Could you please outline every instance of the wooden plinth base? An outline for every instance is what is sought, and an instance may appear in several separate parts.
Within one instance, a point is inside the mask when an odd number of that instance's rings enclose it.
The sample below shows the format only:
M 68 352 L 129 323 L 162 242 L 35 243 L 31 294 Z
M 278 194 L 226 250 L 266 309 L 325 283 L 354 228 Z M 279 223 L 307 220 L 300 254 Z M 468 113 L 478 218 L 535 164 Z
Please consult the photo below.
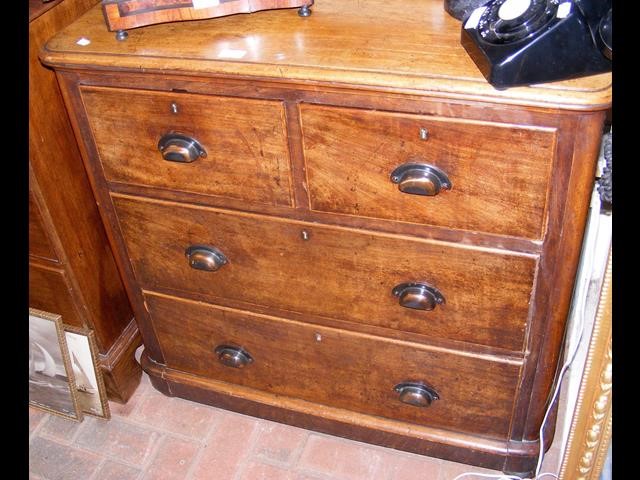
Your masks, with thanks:
M 99 362 L 102 372 L 109 400 L 124 404 L 128 401 L 135 391 L 139 384 L 141 379 L 142 371 L 134 356 L 136 350 L 141 344 L 141 338 L 135 321 L 133 318 L 110 350 L 104 355 L 99 355 Z
M 151 360 L 145 352 L 142 356 L 142 366 L 144 371 L 149 374 L 152 385 L 162 393 L 237 412 L 298 427 L 395 449 L 506 472 L 518 472 L 525 478 L 532 476 L 536 467 L 539 451 L 539 442 L 525 442 L 503 441 L 405 423 L 316 404 L 302 400 L 274 395 L 244 387 L 201 377 L 170 369 Z

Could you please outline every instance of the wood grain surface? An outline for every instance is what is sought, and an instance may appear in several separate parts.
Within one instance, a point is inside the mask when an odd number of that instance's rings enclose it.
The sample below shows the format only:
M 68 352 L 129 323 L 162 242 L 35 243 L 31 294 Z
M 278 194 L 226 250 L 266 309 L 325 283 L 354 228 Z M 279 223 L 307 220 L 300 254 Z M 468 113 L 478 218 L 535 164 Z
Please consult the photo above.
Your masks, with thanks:
M 119 42 L 107 28 L 99 5 L 47 44 L 41 56 L 46 63 L 60 67 L 94 67 L 133 71 L 262 77 L 284 81 L 319 82 L 356 86 L 361 89 L 376 87 L 380 89 L 521 105 L 538 105 L 552 108 L 582 110 L 605 109 L 611 105 L 611 74 L 603 74 L 579 79 L 525 87 L 497 90 L 488 84 L 460 43 L 461 23 L 446 13 L 440 0 L 390 2 L 386 0 L 324 0 L 317 2 L 310 17 L 300 19 L 295 10 L 274 10 L 207 20 L 169 23 L 131 30 L 127 41 Z M 92 42 L 84 46 L 75 43 L 82 37 Z
M 351 438 L 530 475 L 538 452 L 538 433 L 557 367 L 591 192 L 603 121 L 611 102 L 611 74 L 499 91 L 488 85 L 459 43 L 460 23 L 445 14 L 440 0 L 392 3 L 380 0 L 322 0 L 308 19 L 283 10 L 130 29 L 128 40 L 118 42 L 96 8 L 49 42 L 40 56 L 56 68 L 87 167 L 141 327 L 147 369 L 161 392 Z M 361 373 L 365 362 L 391 377 L 397 372 L 422 378 L 430 372 L 411 362 L 418 358 L 431 367 L 432 352 L 442 354 L 435 375 L 456 385 L 446 396 L 455 399 L 455 416 L 471 415 L 473 425 L 462 425 L 453 418 L 437 418 L 439 428 L 401 411 L 395 420 L 387 407 L 377 411 L 368 400 L 386 401 L 378 379 L 367 389 L 350 389 L 375 378 L 376 372 Z M 228 141 L 219 151 L 230 166 L 217 172 L 220 158 L 191 175 L 164 168 L 154 147 L 163 128 L 197 128 L 215 144 L 217 131 Z M 434 163 L 449 174 L 454 187 L 433 198 L 404 198 L 388 180 L 391 168 L 415 158 Z M 247 382 L 205 360 L 219 337 L 246 346 L 268 361 L 279 382 L 268 384 L 268 370 Z M 390 289 L 403 281 L 422 281 L 440 289 L 447 302 L 428 312 L 402 308 Z M 513 391 L 509 408 L 500 392 L 489 392 L 500 401 L 495 408 L 478 399 L 490 415 L 509 415 L 486 425 L 468 396 L 469 379 L 483 381 L 486 372 L 489 391 L 501 384 L 494 365 L 508 365 L 504 379 Z M 186 247 L 202 244 L 220 249 L 230 261 L 217 272 L 196 271 L 187 263 Z M 313 364 L 341 380 L 307 396 L 294 381 L 310 377 Z M 319 351 L 315 334 L 322 330 L 340 348 Z M 252 179 L 263 161 L 281 180 Z M 270 142 L 280 161 L 254 152 Z M 168 104 L 183 100 L 185 116 L 169 113 Z M 247 179 L 233 173 L 233 164 L 248 170 Z M 416 131 L 424 126 L 431 134 L 425 143 Z M 142 138 L 146 153 L 131 154 Z M 271 352 L 287 362 L 275 368 Z M 388 363 L 375 355 L 378 347 L 389 356 Z M 260 133 L 245 136 L 253 123 Z
M 29 190 L 29 254 L 56 262 L 59 261 L 51 239 L 47 231 L 47 227 L 39 206 L 32 190 Z
M 147 299 L 168 367 L 214 379 L 251 387 L 272 393 L 418 424 L 475 433 L 494 438 L 506 438 L 518 379 L 519 365 L 485 360 L 421 348 L 416 344 L 399 343 L 338 330 L 212 307 L 205 304 L 149 294 Z M 433 387 L 441 398 L 427 407 L 416 407 L 400 402 L 393 386 L 406 381 L 422 382 Z M 227 344 L 243 347 L 255 361 L 240 369 L 224 366 L 217 359 L 214 348 Z
M 52 265 L 48 263 L 35 261 L 29 262 L 29 305 L 33 308 L 48 312 L 54 312 L 63 316 L 65 323 L 73 326 L 80 327 L 84 326 L 83 318 L 80 312 L 78 312 L 75 300 L 70 293 L 71 286 L 64 269 Z
M 171 190 L 234 198 L 253 203 L 290 206 L 292 202 L 289 156 L 285 126 L 284 112 L 282 102 L 238 99 L 211 96 L 94 88 L 84 87 L 81 93 L 92 125 L 92 129 L 107 181 L 160 187 Z M 178 132 L 197 140 L 206 151 L 206 156 L 191 163 L 181 163 L 164 160 L 158 148 L 158 142 L 162 136 L 171 132 Z M 172 114 L 172 104 L 177 112 Z
M 147 290 L 170 289 L 183 295 L 201 294 L 216 302 L 234 301 L 323 317 L 328 317 L 419 333 L 429 337 L 453 339 L 519 351 L 523 350 L 537 257 L 405 238 L 379 235 L 371 232 L 341 229 L 324 226 L 194 207 L 170 202 L 142 201 L 114 195 L 118 219 L 138 283 Z M 441 291 L 447 302 L 431 311 L 416 310 L 400 306 L 392 290 L 398 283 L 423 281 Z M 192 269 L 185 256 L 185 250 L 193 244 L 218 248 L 230 261 L 215 273 Z M 303 240 L 302 231 L 308 232 L 309 240 Z
M 41 15 L 45 13 L 64 0 L 52 0 L 45 2 L 42 0 L 29 0 L 29 22 L 34 20 Z M 88 5 L 95 4 L 97 0 L 89 3 Z
M 100 353 L 106 353 L 120 337 L 121 332 L 132 321 L 133 313 L 107 238 L 60 91 L 55 72 L 41 63 L 38 56 L 40 49 L 48 39 L 96 4 L 98 0 L 66 0 L 47 3 L 44 9 L 30 1 L 29 46 L 29 184 L 31 198 L 35 200 L 35 204 L 30 202 L 30 232 L 29 283 L 29 306 L 62 315 L 63 323 L 93 330 Z M 134 391 L 130 388 L 125 392 L 108 391 L 111 397 L 123 401 Z M 55 255 L 43 251 L 43 232 L 37 233 L 41 226 Z
M 543 238 L 548 186 L 555 149 L 555 134 L 554 130 L 477 122 L 466 122 L 444 118 L 336 108 L 302 104 L 300 108 L 306 171 L 312 209 L 366 217 L 375 217 L 412 223 L 421 223 L 473 231 L 479 231 L 538 239 Z M 433 166 L 446 173 L 453 187 L 434 196 L 421 196 L 400 192 L 397 185 L 390 181 L 390 174 L 397 167 L 407 163 L 415 163 Z M 427 140 L 420 140 L 420 129 L 427 130 Z

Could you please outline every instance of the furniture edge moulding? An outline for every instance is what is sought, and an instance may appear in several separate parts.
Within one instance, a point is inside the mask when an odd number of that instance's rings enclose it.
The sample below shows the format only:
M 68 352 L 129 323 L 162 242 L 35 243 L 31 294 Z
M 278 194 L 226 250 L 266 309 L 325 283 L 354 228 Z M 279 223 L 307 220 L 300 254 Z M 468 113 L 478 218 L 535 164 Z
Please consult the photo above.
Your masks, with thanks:
M 421 77 L 421 82 L 401 82 L 397 85 L 390 87 L 389 80 L 396 81 L 397 77 L 387 74 L 367 74 L 367 72 L 352 72 L 348 75 L 338 70 L 328 75 L 326 70 L 286 67 L 279 68 L 276 74 L 272 71 L 273 67 L 266 68 L 255 64 L 244 65 L 232 62 L 219 62 L 204 61 L 179 67 L 175 67 L 162 64 L 142 66 L 136 57 L 119 56 L 106 54 L 98 56 L 87 54 L 70 54 L 52 51 L 46 45 L 39 56 L 43 63 L 59 70 L 81 70 L 90 66 L 94 70 L 128 73 L 137 73 L 180 76 L 197 74 L 203 78 L 250 80 L 286 85 L 305 85 L 312 89 L 319 86 L 327 86 L 340 89 L 375 93 L 380 92 L 439 100 L 522 107 L 543 111 L 554 110 L 558 111 L 589 112 L 609 109 L 612 104 L 611 88 L 607 88 L 595 99 L 585 95 L 573 97 L 569 92 L 561 104 L 557 96 L 551 96 L 542 88 L 526 91 L 517 96 L 509 96 L 503 91 L 468 88 L 468 82 L 453 79 L 449 81 L 446 88 L 441 88 L 442 78 Z M 371 75 L 362 82 L 354 81 L 354 76 Z
M 90 160 L 100 158 L 97 153 L 88 121 L 84 116 L 84 110 L 79 92 L 78 79 L 76 73 L 56 71 L 63 99 L 67 107 L 71 124 L 77 138 L 82 160 L 88 173 L 89 180 L 99 208 L 99 213 L 110 245 L 114 252 L 114 258 L 130 302 L 136 315 L 135 319 L 145 348 L 153 352 L 154 357 L 162 361 L 163 356 L 157 342 L 144 300 L 140 288 L 130 280 L 135 277 L 126 256 L 126 246 L 121 242 L 122 237 L 120 233 L 113 230 L 118 223 L 114 212 L 110 195 L 101 171 L 99 163 Z M 139 319 L 140 314 L 147 317 L 144 321 Z M 123 256 L 118 252 L 124 252 Z
M 524 375 L 532 383 L 525 387 L 534 394 L 530 399 L 521 398 L 522 402 L 537 404 L 538 408 L 525 408 L 527 416 L 522 433 L 524 439 L 537 438 L 540 425 L 555 385 L 557 370 L 549 367 L 562 360 L 562 347 L 568 314 L 580 256 L 591 194 L 595 180 L 595 168 L 601 141 L 603 123 L 606 111 L 580 114 L 570 132 L 573 137 L 571 149 L 570 170 L 559 175 L 568 175 L 564 184 L 568 195 L 560 197 L 564 205 L 556 206 L 562 214 L 556 218 L 558 224 L 550 227 L 554 234 L 547 236 L 544 251 L 551 251 L 553 255 L 543 255 L 538 284 L 548 285 L 548 296 L 542 306 L 544 310 L 543 321 L 538 323 L 534 347 Z M 549 439 L 554 425 L 548 424 L 545 433 L 545 438 Z M 541 301 L 540 292 L 536 292 L 536 297 Z

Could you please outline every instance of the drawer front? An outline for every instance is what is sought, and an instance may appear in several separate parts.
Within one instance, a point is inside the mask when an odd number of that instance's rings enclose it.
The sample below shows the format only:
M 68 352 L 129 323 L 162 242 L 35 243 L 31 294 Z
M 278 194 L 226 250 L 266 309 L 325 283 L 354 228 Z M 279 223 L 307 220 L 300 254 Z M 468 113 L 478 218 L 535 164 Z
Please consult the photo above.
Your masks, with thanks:
M 316 316 L 322 316 L 427 335 L 506 348 L 518 351 L 522 349 L 536 263 L 536 257 L 470 248 L 455 247 L 449 244 L 329 227 L 159 201 L 139 200 L 115 195 L 114 201 L 130 258 L 142 288 L 168 290 L 205 295 L 215 304 L 228 299 Z M 439 290 L 445 301 L 428 312 L 400 306 L 400 296 L 394 295 L 393 290 L 398 284 L 420 282 Z M 218 271 L 206 271 L 191 267 L 185 251 L 192 246 L 206 246 L 211 252 L 209 261 L 198 253 L 191 257 L 199 262 L 213 262 L 218 252 L 225 256 L 227 263 L 217 262 Z
M 466 230 L 538 239 L 543 236 L 548 186 L 555 147 L 555 130 L 466 121 L 454 120 L 437 117 L 367 111 L 343 108 L 301 105 L 301 116 L 307 177 L 311 206 L 313 210 L 423 224 Z M 421 165 L 419 169 L 397 168 L 409 164 Z M 430 194 L 405 193 L 399 189 Z
M 74 300 L 71 295 L 71 287 L 63 270 L 55 268 L 49 268 L 29 263 L 29 306 L 41 310 L 52 313 L 61 315 L 65 324 L 83 328 L 83 322 L 78 313 Z
M 171 368 L 276 394 L 299 398 L 322 404 L 414 423 L 501 438 L 507 437 L 519 372 L 519 365 L 418 347 L 414 344 L 393 342 L 385 339 L 328 328 L 314 326 L 214 307 L 207 304 L 148 294 L 146 299 L 167 365 Z M 434 390 L 439 398 L 427 406 L 420 407 L 401 402 L 394 387 L 405 382 L 421 383 Z M 223 364 L 218 356 L 225 356 L 230 365 Z M 219 347 L 232 347 L 224 352 Z
M 281 102 L 238 99 L 202 95 L 141 91 L 91 87 L 81 87 L 81 93 L 107 181 L 164 188 L 185 192 L 240 199 L 261 204 L 287 206 L 292 204 L 290 165 L 283 106 Z M 158 147 L 161 138 L 171 132 L 175 132 L 197 141 L 207 154 L 190 162 L 165 160 Z M 179 159 L 185 158 L 175 151 L 185 146 L 175 139 L 169 139 L 164 151 L 167 156 L 171 151 Z
M 29 254 L 54 261 L 59 261 L 48 235 L 44 223 L 43 218 L 37 203 L 31 191 L 29 193 Z

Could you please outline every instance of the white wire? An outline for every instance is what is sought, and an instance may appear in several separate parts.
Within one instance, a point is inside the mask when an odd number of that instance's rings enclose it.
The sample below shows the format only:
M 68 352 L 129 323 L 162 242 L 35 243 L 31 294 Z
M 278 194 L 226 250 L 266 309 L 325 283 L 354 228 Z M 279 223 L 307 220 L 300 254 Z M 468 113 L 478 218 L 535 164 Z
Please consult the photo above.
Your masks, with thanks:
M 515 475 L 511 475 L 503 474 L 502 475 L 496 474 L 489 474 L 479 473 L 467 472 L 458 475 L 452 480 L 457 480 L 465 476 L 470 476 L 468 475 L 475 476 L 485 478 L 493 478 L 497 480 L 527 480 Z M 536 479 L 540 479 L 546 476 L 551 476 L 558 479 L 558 475 L 551 473 L 541 473 Z
M 473 476 L 485 478 L 493 478 L 497 480 L 523 480 L 520 476 L 503 474 L 502 475 L 496 474 L 488 474 L 480 473 L 466 472 L 458 475 L 452 480 L 458 480 L 465 476 Z
M 544 442 L 544 433 L 543 431 L 549 415 L 560 391 L 564 375 L 575 357 L 580 345 L 584 330 L 585 311 L 586 293 L 580 299 L 580 311 L 579 309 L 580 331 L 579 338 L 575 344 L 568 361 L 563 366 L 559 375 L 558 380 L 554 394 L 546 412 L 539 431 L 540 443 L 540 453 L 536 469 L 534 479 L 538 480 L 541 476 L 539 473 L 542 465 Z M 588 277 L 587 282 L 590 280 Z
M 488 474 L 468 472 L 461 473 L 452 480 L 458 480 L 466 476 L 473 476 L 485 478 L 492 478 L 496 480 L 539 480 L 546 476 L 551 476 L 558 479 L 558 475 L 551 473 L 539 473 L 544 455 L 544 442 L 543 431 L 549 415 L 560 391 L 564 374 L 573 361 L 580 347 L 584 331 L 585 323 L 585 307 L 593 266 L 593 255 L 585 255 L 585 263 L 583 266 L 585 273 L 582 277 L 584 284 L 584 290 L 576 289 L 577 293 L 584 292 L 578 299 L 578 305 L 576 311 L 576 317 L 579 321 L 579 336 L 572 348 L 570 355 L 560 371 L 554 393 L 545 413 L 539 432 L 540 442 L 540 451 L 534 477 L 532 479 L 524 478 L 516 475 L 498 474 Z M 591 245 L 584 245 L 584 251 L 588 252 L 593 251 L 593 244 L 598 236 L 594 235 L 589 238 Z
M 580 334 L 577 342 L 576 342 L 567 362 L 563 366 L 560 372 L 555 390 L 544 417 L 539 431 L 540 443 L 540 452 L 535 472 L 533 479 L 526 479 L 516 475 L 484 474 L 480 473 L 466 472 L 458 475 L 452 480 L 458 480 L 463 477 L 471 475 L 478 476 L 485 478 L 493 478 L 497 480 L 538 480 L 545 476 L 552 476 L 558 479 L 557 475 L 550 473 L 539 473 L 544 455 L 544 439 L 543 430 L 556 399 L 560 391 L 564 375 L 574 359 L 580 345 L 584 330 L 585 304 L 585 294 L 579 300 L 579 306 Z M 591 265 L 587 271 L 591 272 Z M 586 281 L 590 281 L 589 277 Z
M 594 255 L 588 253 L 585 257 L 584 272 L 581 279 L 584 283 L 584 290 L 577 289 L 577 293 L 582 293 L 578 299 L 578 304 L 576 316 L 580 323 L 578 328 L 579 334 L 577 341 L 572 346 L 572 350 L 567 359 L 560 372 L 554 394 L 543 419 L 539 432 L 540 442 L 540 453 L 535 473 L 534 479 L 538 479 L 541 466 L 542 466 L 544 442 L 544 427 L 561 388 L 563 378 L 566 371 L 573 361 L 581 345 L 585 327 L 586 305 L 586 301 L 588 294 L 592 275 Z M 595 249 L 595 243 L 598 235 L 594 234 L 587 238 L 591 244 L 584 246 L 583 252 L 593 252 Z M 599 209 L 592 205 L 594 216 L 599 215 Z M 599 207 L 599 202 L 591 202 L 596 203 Z

